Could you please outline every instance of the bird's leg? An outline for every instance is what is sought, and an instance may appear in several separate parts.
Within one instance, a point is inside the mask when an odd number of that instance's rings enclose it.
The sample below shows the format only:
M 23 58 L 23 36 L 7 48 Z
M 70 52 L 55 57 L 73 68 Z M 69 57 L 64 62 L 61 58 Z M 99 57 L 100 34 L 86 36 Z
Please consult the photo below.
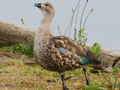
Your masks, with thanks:
M 61 76 L 61 78 L 63 86 L 63 90 L 70 90 L 66 87 L 64 74 L 59 76 Z
M 87 73 L 86 67 L 83 68 L 83 70 L 86 78 L 86 82 L 88 86 L 90 84 L 89 79 Z

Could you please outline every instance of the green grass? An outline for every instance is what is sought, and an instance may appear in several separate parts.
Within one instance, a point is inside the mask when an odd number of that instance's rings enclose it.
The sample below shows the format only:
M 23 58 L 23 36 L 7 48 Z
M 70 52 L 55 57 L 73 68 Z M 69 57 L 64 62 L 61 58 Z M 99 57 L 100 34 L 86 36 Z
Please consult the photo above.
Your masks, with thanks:
M 7 52 L 14 53 L 20 56 L 25 55 L 27 57 L 33 58 L 33 49 L 31 45 L 30 44 L 26 44 L 22 43 L 23 44 L 19 43 L 19 45 L 17 42 L 16 44 L 8 46 L 7 46 L 0 44 L 0 51 Z
M 57 90 L 62 90 L 62 83 L 59 74 L 55 72 L 51 72 L 43 69 L 37 64 L 30 66 L 31 65 L 27 65 L 23 64 L 26 62 L 30 62 L 27 60 L 23 60 L 13 59 L 9 59 L 6 57 L 4 57 L 0 59 L 0 90 L 7 90 L 5 89 L 13 90 L 17 90 L 15 89 L 22 90 Z M 99 87 L 110 89 L 108 90 L 114 89 L 115 79 L 116 78 L 117 83 L 120 85 L 120 71 L 117 69 L 116 68 L 114 73 L 104 73 L 104 75 L 100 73 L 98 73 L 94 74 L 89 71 L 93 68 L 87 68 L 91 86 L 87 86 L 85 85 L 86 83 L 84 73 L 82 69 L 79 69 L 71 71 L 67 71 L 65 75 L 66 77 L 70 75 L 72 75 L 72 77 L 66 80 L 66 84 L 69 89 L 72 90 L 82 90 L 83 87 L 83 90 L 91 90 L 88 88 L 94 88 L 92 89 L 100 90 Z M 118 86 L 115 88 L 120 88 L 120 86 Z

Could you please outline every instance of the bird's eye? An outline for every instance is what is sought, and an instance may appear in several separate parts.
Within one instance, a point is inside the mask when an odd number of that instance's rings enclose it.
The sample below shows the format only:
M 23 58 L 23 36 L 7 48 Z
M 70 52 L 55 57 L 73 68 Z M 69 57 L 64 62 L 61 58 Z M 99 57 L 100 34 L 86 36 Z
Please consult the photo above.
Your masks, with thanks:
M 45 6 L 48 6 L 46 3 Z

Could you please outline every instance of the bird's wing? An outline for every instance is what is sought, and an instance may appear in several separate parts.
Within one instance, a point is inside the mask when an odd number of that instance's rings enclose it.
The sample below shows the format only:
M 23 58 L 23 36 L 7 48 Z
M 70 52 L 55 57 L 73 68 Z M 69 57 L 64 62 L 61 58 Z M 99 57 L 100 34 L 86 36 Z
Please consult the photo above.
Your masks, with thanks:
M 96 64 L 99 64 L 100 63 L 96 57 L 92 54 L 92 52 L 86 49 L 81 45 L 75 41 L 69 38 L 70 37 L 62 36 L 57 36 L 53 37 L 54 46 L 56 49 L 57 50 L 60 52 L 68 52 L 68 51 L 72 53 L 74 53 L 78 56 L 83 57 L 88 57 L 93 60 Z
M 69 51 L 78 55 L 79 56 L 84 56 L 82 57 L 86 56 L 87 49 L 86 49 L 75 41 L 74 41 L 69 38 L 65 36 L 55 36 L 53 39 L 55 46 L 53 47 L 59 48 L 63 48 Z

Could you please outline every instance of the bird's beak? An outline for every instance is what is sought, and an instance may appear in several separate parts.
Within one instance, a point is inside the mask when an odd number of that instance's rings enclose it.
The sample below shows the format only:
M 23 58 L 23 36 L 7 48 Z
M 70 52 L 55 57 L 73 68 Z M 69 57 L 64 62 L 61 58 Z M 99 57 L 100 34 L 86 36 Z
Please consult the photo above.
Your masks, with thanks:
M 40 8 L 41 8 L 41 4 L 43 3 L 35 3 L 34 6 Z

